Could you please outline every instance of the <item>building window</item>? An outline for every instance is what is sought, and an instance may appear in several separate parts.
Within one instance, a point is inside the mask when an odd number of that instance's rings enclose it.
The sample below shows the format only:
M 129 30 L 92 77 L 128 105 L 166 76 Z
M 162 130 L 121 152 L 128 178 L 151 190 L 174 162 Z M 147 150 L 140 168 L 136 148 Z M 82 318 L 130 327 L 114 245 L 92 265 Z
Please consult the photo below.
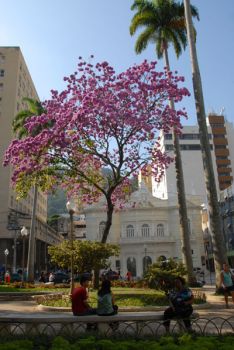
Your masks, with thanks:
M 104 231 L 106 224 L 103 220 L 101 223 L 100 221 L 99 228 L 99 239 L 101 240 L 103 236 Z
M 189 234 L 193 233 L 192 232 L 191 227 L 191 221 L 188 217 L 188 222 Z
M 150 229 L 148 224 L 143 224 L 141 229 L 142 237 L 149 237 Z
M 134 237 L 134 229 L 133 225 L 128 225 L 126 229 L 126 236 L 129 238 Z
M 225 145 L 215 145 L 215 149 L 225 149 L 228 147 Z
M 213 124 L 214 123 L 210 124 L 211 128 L 223 128 L 224 126 L 224 124 L 222 123 L 215 123 Z
M 163 224 L 158 224 L 157 227 L 157 236 L 159 237 L 163 237 L 164 235 L 164 228 Z
M 216 159 L 219 160 L 226 160 L 229 158 L 226 156 L 216 156 Z
M 172 134 L 165 134 L 165 140 L 172 140 Z
M 165 147 L 166 151 L 172 151 L 174 149 L 173 145 L 166 145 Z
M 142 264 L 143 262 L 143 273 L 145 274 L 147 271 L 149 267 L 152 263 L 152 260 L 150 256 L 145 256 L 143 259 Z
M 0 91 L 3 91 L 3 83 L 0 83 Z
M 213 137 L 215 138 L 217 138 L 220 139 L 218 138 L 225 139 L 225 135 L 221 134 L 214 134 Z
M 137 273 L 136 275 L 136 259 L 133 257 L 128 257 L 127 260 L 127 271 L 130 271 L 133 277 L 136 277 Z
M 4 63 L 5 61 L 5 57 L 1 52 L 0 54 L 0 63 Z
M 2 69 L 0 69 L 0 77 L 4 77 L 5 71 Z

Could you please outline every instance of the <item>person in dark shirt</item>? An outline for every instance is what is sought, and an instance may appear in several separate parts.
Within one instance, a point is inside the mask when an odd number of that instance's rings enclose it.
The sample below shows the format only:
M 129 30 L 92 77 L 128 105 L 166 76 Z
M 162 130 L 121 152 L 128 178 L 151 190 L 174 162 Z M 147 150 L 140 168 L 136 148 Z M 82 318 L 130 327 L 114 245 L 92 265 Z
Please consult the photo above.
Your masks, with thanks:
M 179 317 L 183 319 L 184 324 L 187 330 L 190 330 L 191 326 L 191 322 L 189 318 L 193 311 L 192 304 L 194 300 L 194 298 L 191 290 L 185 286 L 185 280 L 181 277 L 177 277 L 175 281 L 175 289 L 172 290 L 168 295 L 170 306 L 170 307 L 165 310 L 164 315 L 164 321 L 163 323 L 167 331 L 169 331 L 170 324 L 170 320 L 175 317 Z
M 72 311 L 74 316 L 78 316 L 96 314 L 96 309 L 92 308 L 88 303 L 88 294 L 87 289 L 89 285 L 89 280 L 86 276 L 82 276 L 80 280 L 80 287 L 74 289 L 71 296 L 72 306 Z
M 39 277 L 39 282 L 44 283 L 46 282 L 46 277 L 44 273 L 45 272 L 41 272 L 40 279 Z

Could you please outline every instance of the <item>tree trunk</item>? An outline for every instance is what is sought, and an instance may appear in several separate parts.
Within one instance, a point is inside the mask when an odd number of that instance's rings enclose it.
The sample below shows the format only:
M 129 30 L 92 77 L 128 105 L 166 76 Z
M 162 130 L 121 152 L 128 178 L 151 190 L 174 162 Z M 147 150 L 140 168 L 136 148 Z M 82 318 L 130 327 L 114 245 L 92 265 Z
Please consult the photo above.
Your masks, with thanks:
M 101 242 L 104 243 L 106 243 L 108 235 L 109 235 L 110 228 L 112 224 L 112 219 L 114 208 L 114 206 L 111 200 L 111 195 L 107 196 L 106 195 L 107 205 L 107 218 L 105 227 L 102 238 Z
M 93 288 L 97 290 L 99 289 L 99 280 L 100 270 L 94 270 L 93 284 Z
M 37 201 L 38 189 L 36 184 L 34 187 L 33 204 L 31 222 L 31 226 L 29 238 L 28 256 L 27 267 L 27 281 L 30 282 L 34 282 L 34 273 L 35 253 L 35 229 L 36 213 Z
M 217 192 L 214 173 L 207 127 L 202 85 L 196 50 L 194 31 L 192 20 L 190 4 L 190 0 L 184 0 L 186 24 L 190 49 L 190 53 L 192 69 L 192 73 L 193 87 L 196 107 L 197 119 L 199 127 L 200 139 L 206 186 L 207 196 L 209 209 L 210 225 L 213 248 L 215 270 L 216 274 L 216 285 L 220 285 L 220 272 L 222 268 L 222 263 L 227 262 L 227 258 L 224 240 L 222 232 L 222 226 L 219 208 Z
M 180 149 L 179 138 L 177 134 L 173 128 L 173 133 L 174 153 L 175 159 L 176 181 L 179 210 L 180 225 L 181 229 L 182 241 L 182 257 L 187 269 L 187 278 L 190 285 L 196 280 L 193 269 L 192 253 L 190 242 L 190 232 L 188 220 L 186 200 L 185 190 L 184 179 Z M 167 44 L 165 42 L 164 49 L 164 56 L 165 64 L 169 72 L 170 67 L 167 48 Z M 175 110 L 174 100 L 170 98 L 169 103 L 171 109 Z

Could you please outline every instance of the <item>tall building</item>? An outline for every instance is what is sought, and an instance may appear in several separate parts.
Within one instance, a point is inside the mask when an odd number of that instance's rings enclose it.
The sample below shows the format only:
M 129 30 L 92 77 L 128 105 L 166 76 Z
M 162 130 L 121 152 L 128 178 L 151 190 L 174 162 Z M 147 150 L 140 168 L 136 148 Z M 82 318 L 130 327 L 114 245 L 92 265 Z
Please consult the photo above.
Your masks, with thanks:
M 208 119 L 211 129 L 211 133 L 213 137 L 214 152 L 217 171 L 218 176 L 219 190 L 223 190 L 231 185 L 233 181 L 233 175 L 234 157 L 233 159 L 234 153 L 234 142 L 233 138 L 234 134 L 233 125 L 225 120 L 224 116 L 212 113 L 208 115 Z
M 39 100 L 35 87 L 19 47 L 0 47 L 0 266 L 5 264 L 5 258 L 3 252 L 7 248 L 9 252 L 8 261 L 9 266 L 14 269 L 18 266 L 22 266 L 22 240 L 20 237 L 20 228 L 24 225 L 30 230 L 30 223 L 33 199 L 33 191 L 31 191 L 25 199 L 18 200 L 11 183 L 11 173 L 12 171 L 10 166 L 4 168 L 2 165 L 4 154 L 11 141 L 14 137 L 12 130 L 12 122 L 16 114 L 20 111 L 29 107 L 21 100 L 25 97 L 27 97 Z M 47 227 L 47 196 L 39 191 L 38 196 L 36 215 L 36 259 L 37 265 L 44 266 L 47 259 L 46 254 L 46 248 L 48 244 L 53 244 L 58 242 L 59 238 L 56 232 Z
M 233 125 L 225 120 L 223 116 L 209 115 L 207 120 L 211 153 L 217 189 L 218 192 L 229 186 L 233 182 L 234 150 L 234 132 Z M 201 197 L 202 202 L 206 203 L 206 188 L 203 167 L 199 133 L 199 128 L 196 126 L 184 126 L 181 134 L 179 137 L 183 170 L 184 175 L 185 191 L 186 195 L 195 195 Z M 157 182 L 152 178 L 152 194 L 159 198 L 173 200 L 177 197 L 176 178 L 175 165 L 173 161 L 166 170 L 165 173 L 160 182 Z M 163 151 L 167 152 L 172 157 L 174 157 L 172 133 L 162 134 L 160 136 L 160 146 Z

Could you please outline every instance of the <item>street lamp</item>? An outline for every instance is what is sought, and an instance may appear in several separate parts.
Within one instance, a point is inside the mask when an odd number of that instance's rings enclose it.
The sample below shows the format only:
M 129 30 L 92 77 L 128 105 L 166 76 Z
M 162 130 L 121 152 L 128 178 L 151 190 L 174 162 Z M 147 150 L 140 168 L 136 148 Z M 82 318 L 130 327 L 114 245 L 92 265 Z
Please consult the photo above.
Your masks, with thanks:
M 144 244 L 144 274 L 146 272 L 147 268 L 147 246 L 148 245 Z
M 7 269 L 7 258 L 9 254 L 9 250 L 7 249 L 4 250 L 5 258 L 5 273 Z
M 70 217 L 70 237 L 71 255 L 71 267 L 70 265 L 71 271 L 71 287 L 70 291 L 72 294 L 72 292 L 74 288 L 74 247 L 73 243 L 74 239 L 74 231 L 73 216 L 75 212 L 75 204 L 69 201 L 66 203 L 66 207 L 69 213 Z
M 27 237 L 28 233 L 28 231 L 26 227 L 24 225 L 21 230 L 21 234 L 23 241 L 23 247 L 22 262 L 22 285 L 24 281 L 24 276 L 25 260 L 25 238 Z

